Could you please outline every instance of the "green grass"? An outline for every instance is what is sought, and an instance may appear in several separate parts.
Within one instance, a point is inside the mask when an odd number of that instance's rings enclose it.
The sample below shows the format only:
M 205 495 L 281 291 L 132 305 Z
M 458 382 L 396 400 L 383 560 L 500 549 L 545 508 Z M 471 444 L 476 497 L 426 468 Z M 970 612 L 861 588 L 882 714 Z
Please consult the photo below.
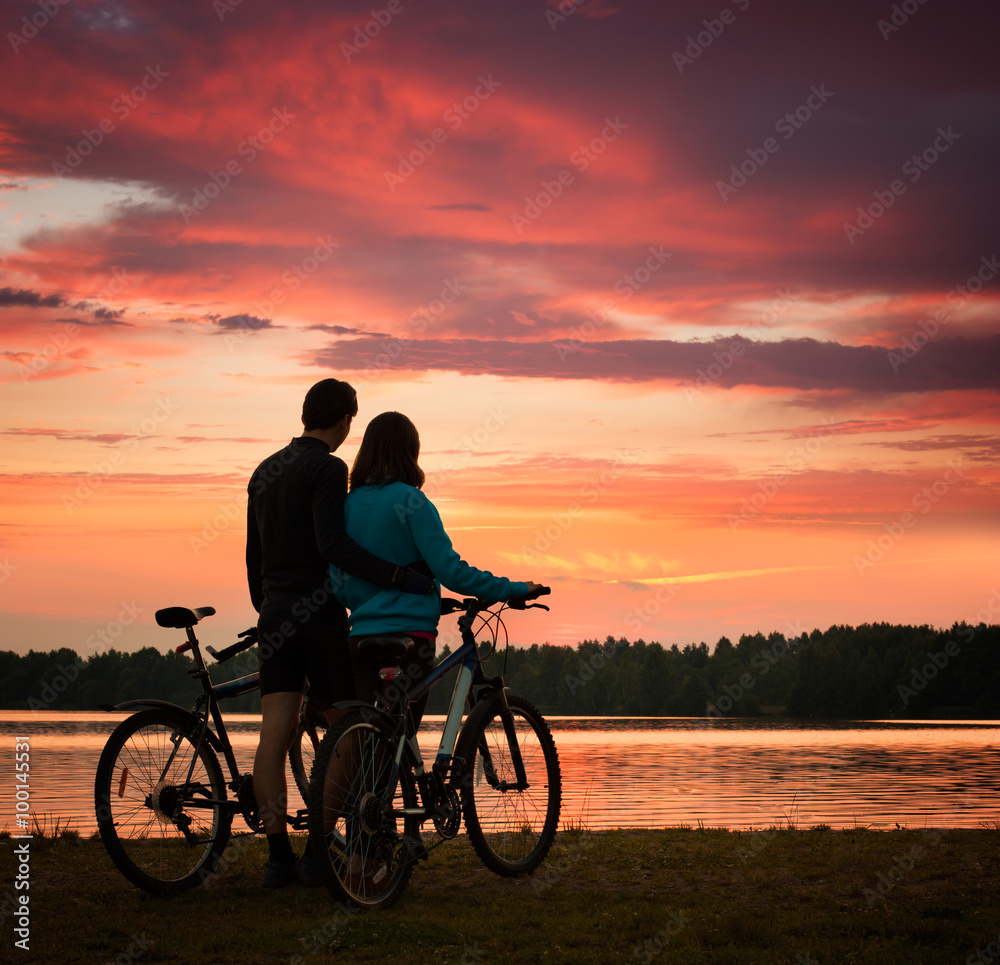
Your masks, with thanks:
M 501 879 L 480 865 L 463 835 L 439 847 L 417 868 L 399 904 L 385 912 L 344 913 L 325 891 L 291 887 L 270 893 L 259 888 L 266 851 L 260 839 L 242 839 L 225 854 L 235 860 L 212 884 L 171 899 L 152 898 L 122 879 L 98 841 L 59 836 L 31 842 L 32 949 L 23 961 L 104 963 L 129 955 L 135 963 L 300 963 L 322 962 L 423 963 L 575 963 L 617 962 L 740 965 L 843 963 L 879 965 L 961 962 L 1000 938 L 1000 829 L 942 831 L 796 830 L 774 827 L 752 832 L 676 829 L 662 831 L 562 832 L 544 866 L 531 878 Z M 12 942 L 9 917 L 4 923 L 3 942 Z

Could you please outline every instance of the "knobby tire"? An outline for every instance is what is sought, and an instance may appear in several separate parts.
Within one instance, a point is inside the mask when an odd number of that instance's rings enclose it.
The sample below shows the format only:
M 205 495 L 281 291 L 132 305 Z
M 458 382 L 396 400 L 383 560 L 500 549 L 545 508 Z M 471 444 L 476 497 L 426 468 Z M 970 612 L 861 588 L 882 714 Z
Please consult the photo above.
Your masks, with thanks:
M 461 782 L 462 807 L 470 841 L 478 856 L 489 869 L 502 876 L 513 876 L 534 871 L 545 858 L 555 838 L 561 806 L 561 776 L 557 751 L 547 724 L 537 709 L 525 699 L 508 694 L 507 701 L 524 765 L 528 787 L 518 791 L 514 764 L 503 719 L 504 711 L 500 698 L 493 696 L 477 703 L 467 718 L 456 747 L 456 755 L 465 761 Z

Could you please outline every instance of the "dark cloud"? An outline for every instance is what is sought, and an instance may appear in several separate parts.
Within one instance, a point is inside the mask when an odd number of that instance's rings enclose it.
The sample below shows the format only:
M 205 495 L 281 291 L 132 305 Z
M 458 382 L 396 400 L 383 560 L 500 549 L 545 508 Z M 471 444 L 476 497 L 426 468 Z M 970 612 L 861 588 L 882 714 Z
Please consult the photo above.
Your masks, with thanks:
M 488 374 L 511 377 L 637 382 L 663 380 L 688 386 L 690 391 L 708 391 L 744 385 L 802 390 L 847 391 L 874 394 L 939 391 L 953 389 L 1000 389 L 1000 335 L 979 339 L 944 339 L 932 341 L 894 371 L 889 349 L 870 346 L 853 346 L 804 338 L 762 343 L 738 337 L 698 343 L 658 340 L 501 342 L 471 339 L 400 339 L 398 352 L 387 353 L 384 345 L 367 339 L 341 340 L 302 361 L 335 369 L 445 370 L 468 374 Z
M 115 445 L 132 436 L 127 433 L 101 433 L 81 432 L 50 428 L 9 428 L 0 430 L 0 434 L 21 438 L 37 437 L 52 438 L 62 441 L 80 441 L 110 445 Z
M 324 324 L 307 325 L 305 330 L 314 331 L 320 331 L 339 336 L 348 335 L 372 338 L 390 338 L 391 336 L 386 333 L 372 332 L 344 326 Z
M 261 444 L 270 443 L 275 440 L 269 439 L 253 437 L 219 437 L 197 436 L 179 436 L 175 437 L 177 441 L 185 444 L 210 443 L 218 443 L 222 442 L 233 443 L 244 443 Z
M 917 439 L 890 441 L 878 441 L 866 443 L 870 445 L 910 452 L 957 451 L 973 461 L 990 463 L 1000 461 L 1000 438 L 995 436 L 968 434 L 945 434 Z
M 127 439 L 133 438 L 135 433 L 105 433 L 76 431 L 45 427 L 25 428 L 15 427 L 0 430 L 0 434 L 21 438 L 51 438 L 61 441 L 78 441 L 110 446 L 116 445 Z M 234 437 L 226 436 L 214 437 L 195 435 L 184 435 L 173 437 L 182 444 L 215 443 L 239 443 L 266 444 L 274 441 L 265 438 L 251 437 Z
M 109 322 L 119 322 L 124 313 L 124 310 L 114 310 L 103 307 L 99 307 L 93 313 L 94 319 L 98 321 Z
M 920 417 L 910 417 L 867 419 L 853 419 L 836 422 L 823 422 L 790 428 L 747 430 L 736 432 L 722 432 L 708 434 L 713 438 L 724 438 L 760 435 L 779 436 L 786 439 L 810 438 L 818 434 L 871 434 L 875 433 L 921 431 L 938 424 L 945 418 L 956 418 L 960 413 L 951 413 L 945 416 L 940 415 L 931 420 Z
M 134 327 L 131 323 L 121 319 L 122 311 L 111 311 L 104 309 L 95 310 L 93 319 L 86 319 L 78 317 L 61 318 L 57 319 L 58 322 L 93 328 L 116 327 Z
M 37 292 L 31 290 L 21 289 L 16 290 L 10 287 L 0 288 L 0 307 L 16 306 L 35 307 L 60 307 L 66 304 L 62 296 L 55 294 L 44 296 Z
M 431 205 L 429 210 L 444 211 L 464 211 L 487 212 L 493 210 L 491 206 L 475 202 L 469 202 L 467 203 L 460 203 L 437 205 Z
M 213 322 L 221 328 L 228 331 L 240 330 L 245 331 L 256 331 L 267 328 L 275 328 L 271 319 L 258 317 L 244 313 L 225 317 L 209 316 Z

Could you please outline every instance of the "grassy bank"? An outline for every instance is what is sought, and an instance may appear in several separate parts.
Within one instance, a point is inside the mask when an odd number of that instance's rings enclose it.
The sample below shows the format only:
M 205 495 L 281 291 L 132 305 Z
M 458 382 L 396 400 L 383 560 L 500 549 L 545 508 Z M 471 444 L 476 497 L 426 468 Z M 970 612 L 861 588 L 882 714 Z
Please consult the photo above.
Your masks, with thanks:
M 9 914 L 3 921 L 4 960 L 58 963 L 310 963 L 314 962 L 445 963 L 567 962 L 698 963 L 823 963 L 937 963 L 1000 959 L 1000 927 L 1000 830 L 887 831 L 771 830 L 756 833 L 675 829 L 666 831 L 562 832 L 545 866 L 531 879 L 499 879 L 481 866 L 463 836 L 436 849 L 414 874 L 400 903 L 387 912 L 344 913 L 324 891 L 294 887 L 266 893 L 259 886 L 265 848 L 259 839 L 242 839 L 226 853 L 233 863 L 209 885 L 172 899 L 153 899 L 120 877 L 98 841 L 57 838 L 31 841 L 31 942 L 28 954 L 14 947 Z M 0 841 L 7 868 L 14 841 Z M 5 871 L 4 895 L 10 893 L 10 875 Z

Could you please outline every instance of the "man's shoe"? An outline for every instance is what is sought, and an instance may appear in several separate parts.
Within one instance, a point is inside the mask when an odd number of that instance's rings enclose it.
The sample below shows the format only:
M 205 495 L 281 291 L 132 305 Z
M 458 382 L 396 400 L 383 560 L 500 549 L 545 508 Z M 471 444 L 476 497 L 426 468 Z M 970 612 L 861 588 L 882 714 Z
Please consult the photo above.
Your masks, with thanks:
M 319 864 L 313 856 L 309 855 L 305 855 L 298 860 L 296 867 L 297 879 L 299 883 L 307 887 L 317 887 L 324 884 Z
M 263 888 L 274 889 L 283 887 L 298 880 L 297 868 L 299 862 L 279 862 L 271 860 L 266 863 Z

